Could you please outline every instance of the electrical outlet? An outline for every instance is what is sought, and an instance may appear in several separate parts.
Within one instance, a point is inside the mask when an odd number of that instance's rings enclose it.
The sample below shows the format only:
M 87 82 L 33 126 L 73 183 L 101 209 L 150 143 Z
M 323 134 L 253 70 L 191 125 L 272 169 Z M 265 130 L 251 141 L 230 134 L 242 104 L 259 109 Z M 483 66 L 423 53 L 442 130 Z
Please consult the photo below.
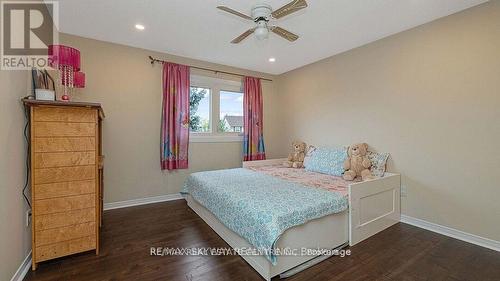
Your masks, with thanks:
M 29 227 L 31 222 L 31 217 L 32 215 L 31 210 L 27 210 L 26 213 L 25 221 L 26 225 L 26 227 Z
M 403 184 L 401 186 L 401 197 L 407 197 L 407 186 Z

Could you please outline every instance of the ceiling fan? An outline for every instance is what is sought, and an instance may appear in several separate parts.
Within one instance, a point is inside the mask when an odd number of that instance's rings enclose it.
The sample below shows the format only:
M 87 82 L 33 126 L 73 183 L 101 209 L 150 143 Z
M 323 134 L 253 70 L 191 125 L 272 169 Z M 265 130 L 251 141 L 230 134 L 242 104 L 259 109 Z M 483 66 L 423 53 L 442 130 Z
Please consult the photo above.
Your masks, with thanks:
M 256 23 L 256 27 L 249 29 L 242 34 L 230 42 L 234 44 L 239 43 L 253 33 L 255 34 L 256 38 L 260 40 L 268 38 L 269 30 L 278 35 L 291 42 L 298 40 L 299 36 L 280 27 L 268 25 L 271 19 L 279 19 L 293 13 L 305 8 L 308 6 L 306 0 L 295 0 L 293 1 L 274 11 L 273 11 L 271 6 L 266 4 L 259 4 L 254 6 L 251 11 L 251 16 L 239 12 L 225 6 L 218 6 L 217 8 L 221 10 L 254 22 Z

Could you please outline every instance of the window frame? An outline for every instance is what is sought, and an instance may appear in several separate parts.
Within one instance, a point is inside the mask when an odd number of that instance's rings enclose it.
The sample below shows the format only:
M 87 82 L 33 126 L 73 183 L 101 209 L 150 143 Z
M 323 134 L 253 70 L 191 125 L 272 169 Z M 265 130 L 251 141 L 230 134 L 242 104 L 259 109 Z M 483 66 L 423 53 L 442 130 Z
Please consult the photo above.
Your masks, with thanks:
M 190 142 L 199 142 L 203 143 L 208 142 L 243 142 L 243 132 L 219 132 L 218 127 L 220 119 L 220 92 L 223 91 L 236 92 L 243 93 L 243 88 L 242 81 L 228 80 L 219 78 L 197 75 L 191 75 L 190 87 L 197 87 L 210 89 L 210 106 L 209 110 L 210 114 L 210 122 L 211 132 L 190 132 Z

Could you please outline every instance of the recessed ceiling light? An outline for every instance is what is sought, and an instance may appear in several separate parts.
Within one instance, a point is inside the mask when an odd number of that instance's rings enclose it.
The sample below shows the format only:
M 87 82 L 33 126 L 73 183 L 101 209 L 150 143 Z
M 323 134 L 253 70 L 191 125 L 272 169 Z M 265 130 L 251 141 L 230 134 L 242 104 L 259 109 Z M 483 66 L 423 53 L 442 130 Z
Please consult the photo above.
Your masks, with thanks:
M 144 25 L 140 24 L 136 24 L 135 27 L 136 29 L 140 30 L 144 30 L 145 29 Z
M 276 60 L 276 58 L 272 57 L 267 60 L 270 62 L 275 62 Z

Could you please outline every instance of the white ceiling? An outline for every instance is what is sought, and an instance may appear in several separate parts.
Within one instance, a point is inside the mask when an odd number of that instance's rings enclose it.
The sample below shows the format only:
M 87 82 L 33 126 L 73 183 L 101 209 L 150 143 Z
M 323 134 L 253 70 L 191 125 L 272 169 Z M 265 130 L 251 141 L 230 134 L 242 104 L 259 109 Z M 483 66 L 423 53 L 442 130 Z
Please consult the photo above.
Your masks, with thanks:
M 293 43 L 271 34 L 268 40 L 260 41 L 251 36 L 238 45 L 228 43 L 241 33 L 255 25 L 251 22 L 215 9 L 219 5 L 225 5 L 249 15 L 252 6 L 257 3 L 266 2 L 276 9 L 292 0 L 122 0 L 60 0 L 60 31 L 71 34 L 158 51 L 191 58 L 273 74 L 280 74 L 319 60 L 368 43 L 476 5 L 488 1 L 482 0 L 308 0 L 309 7 L 301 11 L 279 20 L 276 24 L 299 35 L 300 39 Z M 138 22 L 147 28 L 143 31 L 138 31 L 133 27 Z M 276 57 L 276 63 L 267 62 L 270 57 Z

